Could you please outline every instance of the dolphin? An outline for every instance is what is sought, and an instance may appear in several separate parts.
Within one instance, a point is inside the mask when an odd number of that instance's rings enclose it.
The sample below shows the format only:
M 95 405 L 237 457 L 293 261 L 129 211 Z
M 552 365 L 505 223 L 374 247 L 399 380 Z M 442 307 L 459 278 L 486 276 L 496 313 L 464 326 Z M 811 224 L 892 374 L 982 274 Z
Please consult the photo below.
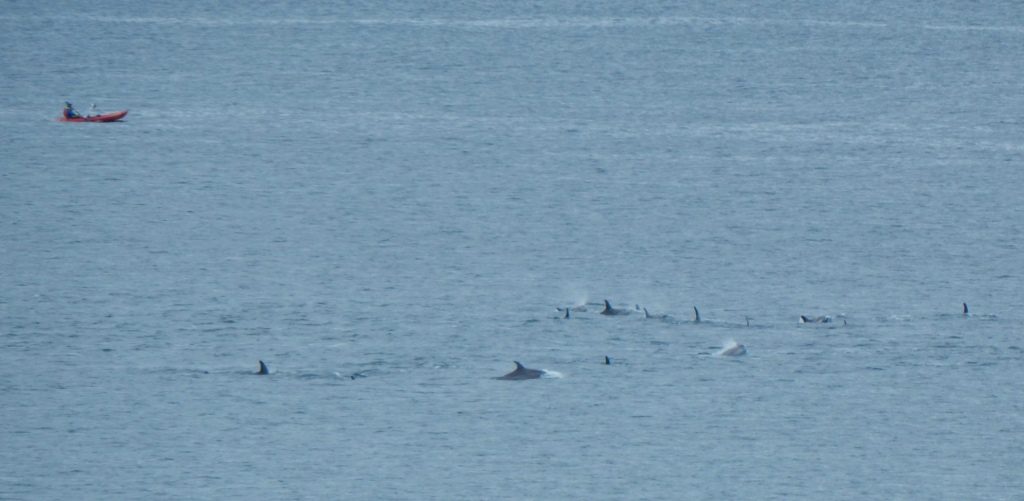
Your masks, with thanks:
M 525 367 L 517 361 L 515 361 L 516 369 L 513 371 L 503 376 L 495 378 L 502 380 L 522 380 L 539 378 L 544 374 L 544 370 L 530 369 Z
M 719 356 L 741 356 L 747 353 L 745 346 L 742 344 L 737 343 L 733 343 L 719 352 Z
M 696 323 L 700 323 L 701 321 L 701 317 L 699 311 L 695 305 L 693 308 L 695 316 L 694 322 Z
M 800 319 L 801 323 L 832 323 L 832 316 L 821 316 L 811 317 L 803 315 L 800 315 Z
M 627 315 L 630 313 L 629 310 L 620 309 L 616 309 L 612 307 L 607 299 L 604 301 L 605 309 L 600 312 L 603 315 L 608 315 L 612 316 L 617 315 Z
M 260 375 L 267 375 L 269 374 L 269 370 L 265 363 L 261 360 L 259 360 L 259 371 L 255 374 Z
M 644 319 L 666 320 L 669 318 L 667 314 L 653 315 L 649 313 L 646 307 L 643 307 L 642 310 L 644 313 Z

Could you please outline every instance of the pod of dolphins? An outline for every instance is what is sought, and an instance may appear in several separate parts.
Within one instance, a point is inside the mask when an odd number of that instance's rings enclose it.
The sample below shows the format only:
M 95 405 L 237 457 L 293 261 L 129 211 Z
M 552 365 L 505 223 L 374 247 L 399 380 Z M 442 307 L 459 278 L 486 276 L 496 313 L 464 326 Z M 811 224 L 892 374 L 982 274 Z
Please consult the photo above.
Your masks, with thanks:
M 537 379 L 542 377 L 546 374 L 546 370 L 526 368 L 519 361 L 514 361 L 515 366 L 514 370 L 502 376 L 494 378 L 500 380 L 518 380 Z M 651 315 L 645 307 L 635 306 L 634 310 L 613 308 L 607 299 L 604 299 L 604 308 L 599 314 L 609 316 L 619 316 L 628 315 L 635 311 L 642 311 L 646 319 L 669 319 L 668 315 Z M 747 354 L 747 348 L 742 344 L 733 342 L 722 349 L 717 355 L 722 356 L 741 356 Z M 827 315 L 815 316 L 799 315 L 799 323 L 806 323 L 828 324 L 833 322 L 832 317 Z M 563 319 L 571 319 L 570 311 L 587 311 L 585 305 L 578 305 L 573 307 L 557 308 L 559 312 L 564 310 Z M 270 375 L 270 370 L 263 361 L 259 360 L 259 369 L 257 375 Z M 694 306 L 694 323 L 701 323 L 701 318 L 699 310 Z M 965 317 L 969 316 L 969 309 L 967 303 L 962 303 L 962 315 Z M 605 355 L 604 360 L 604 365 L 611 365 L 611 358 Z M 750 319 L 746 316 L 746 325 L 750 326 Z M 351 379 L 357 379 L 353 375 Z

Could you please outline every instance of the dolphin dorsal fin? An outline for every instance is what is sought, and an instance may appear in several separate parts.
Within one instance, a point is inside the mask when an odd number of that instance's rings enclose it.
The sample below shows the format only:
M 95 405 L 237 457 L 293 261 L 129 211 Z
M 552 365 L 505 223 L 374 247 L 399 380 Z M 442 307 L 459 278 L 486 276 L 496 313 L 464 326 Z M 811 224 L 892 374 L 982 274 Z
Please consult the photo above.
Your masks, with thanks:
M 261 360 L 259 360 L 259 370 L 258 374 L 261 375 L 265 375 L 269 374 L 269 371 L 265 363 Z
M 963 313 L 964 315 L 968 315 L 969 313 L 968 307 L 966 303 L 964 303 L 962 304 L 963 308 Z
M 646 307 L 643 308 L 643 309 L 645 316 L 645 318 L 650 318 L 650 315 Z
M 608 300 L 606 298 L 604 301 L 605 307 L 605 311 L 609 311 L 613 309 L 612 308 Z
M 695 305 L 693 308 L 694 309 L 695 317 L 695 322 L 697 323 L 701 322 L 701 319 L 699 311 Z
M 570 319 L 570 307 L 566 307 L 565 310 L 565 314 L 563 318 L 566 319 Z
M 606 365 L 610 365 L 611 361 L 609 357 L 607 356 L 605 356 L 605 363 Z
M 808 323 L 810 322 L 809 319 L 805 316 L 804 315 L 800 315 L 800 319 L 802 323 Z
M 517 371 L 521 370 L 525 370 L 525 368 L 522 364 L 517 361 L 514 361 L 516 368 Z

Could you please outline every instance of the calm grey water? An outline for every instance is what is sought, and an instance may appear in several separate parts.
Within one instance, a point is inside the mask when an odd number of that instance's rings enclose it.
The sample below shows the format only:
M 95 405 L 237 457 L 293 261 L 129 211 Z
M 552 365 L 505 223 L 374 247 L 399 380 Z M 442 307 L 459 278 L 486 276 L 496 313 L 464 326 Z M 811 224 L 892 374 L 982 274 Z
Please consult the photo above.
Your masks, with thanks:
M 1024 6 L 1015 2 L 764 2 L 644 3 L 622 2 L 279 2 L 272 5 L 101 1 L 3 3 L 0 14 L 0 498 L 17 499 L 1024 499 L 1022 230 L 1024 173 Z M 66 98 L 82 109 L 132 110 L 122 124 L 64 124 L 53 121 Z M 641 305 L 666 319 L 600 316 L 597 304 L 606 298 L 626 310 Z M 539 381 L 497 381 L 515 361 L 552 372 Z M 747 345 L 745 358 L 715 355 L 731 339 Z M 831 325 L 799 325 L 800 314 L 833 316 Z M 590 308 L 563 321 L 555 308 L 584 303 Z M 261 358 L 273 374 L 253 376 Z

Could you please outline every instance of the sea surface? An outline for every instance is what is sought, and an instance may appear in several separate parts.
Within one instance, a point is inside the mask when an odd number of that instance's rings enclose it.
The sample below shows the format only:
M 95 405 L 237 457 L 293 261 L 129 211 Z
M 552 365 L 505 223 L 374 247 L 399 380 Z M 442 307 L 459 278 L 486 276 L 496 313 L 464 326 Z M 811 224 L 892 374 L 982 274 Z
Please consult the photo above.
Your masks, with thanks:
M 11 1 L 0 3 L 0 498 L 18 500 L 99 499 L 1024 499 L 1024 92 L 1024 4 L 1015 1 L 783 2 L 453 1 L 335 2 Z M 55 121 L 66 99 L 83 111 L 131 110 L 119 124 L 68 124 Z M 547 371 L 541 380 L 497 381 L 515 362 Z M 745 357 L 719 355 L 731 341 L 746 345 Z M 601 316 L 604 299 L 632 315 Z M 832 323 L 799 323 L 799 315 L 831 317 Z M 583 305 L 567 319 L 558 308 Z M 259 359 L 272 373 L 257 376 Z

